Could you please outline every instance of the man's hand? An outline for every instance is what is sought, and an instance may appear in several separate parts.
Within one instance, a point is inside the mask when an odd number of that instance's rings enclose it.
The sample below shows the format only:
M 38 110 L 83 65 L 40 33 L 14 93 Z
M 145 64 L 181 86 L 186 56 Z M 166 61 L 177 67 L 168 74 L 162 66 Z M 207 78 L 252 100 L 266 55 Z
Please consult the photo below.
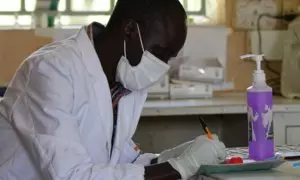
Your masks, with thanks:
M 201 165 L 213 165 L 218 164 L 221 162 L 225 161 L 226 157 L 225 147 L 223 143 L 219 141 L 217 136 L 214 136 L 214 140 L 212 140 L 208 139 L 206 135 L 202 135 L 204 136 L 200 136 L 193 141 L 185 150 L 182 154 L 177 157 L 168 160 L 172 167 L 178 171 L 183 179 L 187 179 L 194 175 L 197 172 Z
M 161 163 L 165 162 L 170 159 L 173 158 L 175 158 L 182 154 L 185 150 L 185 149 L 191 145 L 194 141 L 195 140 L 191 141 L 190 141 L 182 144 L 174 148 L 170 149 L 168 149 L 162 152 L 157 159 L 157 163 Z

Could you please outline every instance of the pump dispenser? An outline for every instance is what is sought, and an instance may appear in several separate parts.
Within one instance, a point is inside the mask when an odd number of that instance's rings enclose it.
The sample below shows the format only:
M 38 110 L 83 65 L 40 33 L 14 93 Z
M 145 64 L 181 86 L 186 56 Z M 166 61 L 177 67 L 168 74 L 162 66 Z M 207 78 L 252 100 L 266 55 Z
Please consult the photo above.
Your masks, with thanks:
M 248 122 L 248 127 L 249 149 L 249 158 L 258 161 L 266 160 L 270 158 L 274 157 L 275 153 L 274 136 L 273 125 L 273 115 L 272 110 L 273 106 L 272 97 L 272 88 L 266 85 L 266 76 L 264 72 L 261 68 L 261 61 L 263 61 L 263 55 L 257 55 L 249 54 L 241 56 L 241 59 L 250 58 L 256 61 L 256 69 L 253 73 L 253 81 L 252 85 L 247 90 L 247 100 Z
M 261 68 L 261 63 L 263 60 L 264 55 L 258 55 L 249 54 L 241 56 L 241 59 L 250 58 L 254 61 L 256 61 L 256 69 L 253 74 L 253 83 L 258 84 L 266 84 L 266 76 L 264 72 Z

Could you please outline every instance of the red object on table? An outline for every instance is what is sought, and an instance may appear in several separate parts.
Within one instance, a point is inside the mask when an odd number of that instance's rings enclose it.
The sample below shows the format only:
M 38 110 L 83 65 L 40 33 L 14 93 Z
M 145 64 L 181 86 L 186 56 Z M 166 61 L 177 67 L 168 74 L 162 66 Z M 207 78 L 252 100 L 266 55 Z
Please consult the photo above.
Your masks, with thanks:
M 243 164 L 243 159 L 240 157 L 233 157 L 230 159 L 226 160 L 225 164 Z

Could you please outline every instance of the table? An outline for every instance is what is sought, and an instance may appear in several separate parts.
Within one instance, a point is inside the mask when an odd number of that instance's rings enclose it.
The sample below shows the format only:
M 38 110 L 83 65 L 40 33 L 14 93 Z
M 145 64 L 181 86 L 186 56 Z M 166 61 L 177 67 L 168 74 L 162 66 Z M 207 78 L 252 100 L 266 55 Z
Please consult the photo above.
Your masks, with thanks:
M 300 175 L 296 175 L 282 172 L 272 171 L 260 171 L 256 172 L 250 172 L 238 173 L 220 174 L 213 177 L 217 179 L 220 180 L 298 180 L 300 179 Z

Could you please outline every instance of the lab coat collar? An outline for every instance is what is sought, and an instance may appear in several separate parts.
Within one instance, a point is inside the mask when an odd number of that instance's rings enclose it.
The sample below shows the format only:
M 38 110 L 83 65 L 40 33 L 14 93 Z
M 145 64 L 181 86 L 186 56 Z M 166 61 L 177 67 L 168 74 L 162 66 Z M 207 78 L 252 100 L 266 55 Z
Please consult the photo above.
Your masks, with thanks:
M 84 27 L 82 27 L 78 33 L 76 35 L 76 40 L 81 52 L 82 58 L 85 65 L 89 73 L 93 76 L 98 76 L 100 72 L 103 72 L 103 69 L 98 56 L 94 47 L 91 41 L 88 36 L 86 31 Z
M 98 98 L 98 107 L 101 108 L 100 117 L 102 120 L 102 128 L 103 132 L 105 132 L 107 148 L 108 152 L 110 152 L 111 146 L 111 139 L 113 123 L 113 119 L 112 104 L 110 91 L 108 82 L 100 61 L 92 43 L 90 40 L 84 27 L 83 26 L 77 34 L 75 38 L 80 51 L 82 56 L 81 59 L 86 68 L 88 73 L 94 81 L 93 87 L 94 87 L 96 92 L 99 92 L 95 98 Z M 108 157 L 111 155 L 109 153 Z
M 108 149 L 112 148 L 111 146 L 112 124 L 113 120 L 111 99 L 109 86 L 100 61 L 92 43 L 89 38 L 84 28 L 80 28 L 82 29 L 76 34 L 76 40 L 82 55 L 83 62 L 85 65 L 87 70 L 96 80 L 94 85 L 97 91 L 107 94 L 104 96 L 99 97 L 99 107 L 103 107 L 102 112 L 103 126 L 103 131 L 105 132 L 108 145 Z M 118 122 L 115 142 L 110 162 L 112 164 L 117 164 L 123 151 L 125 147 L 126 143 L 130 142 L 133 135 L 137 126 L 142 109 L 147 96 L 147 93 L 143 91 L 139 92 L 133 92 L 129 95 L 122 98 L 119 102 Z M 105 80 L 102 78 L 106 78 L 106 82 L 102 82 Z

